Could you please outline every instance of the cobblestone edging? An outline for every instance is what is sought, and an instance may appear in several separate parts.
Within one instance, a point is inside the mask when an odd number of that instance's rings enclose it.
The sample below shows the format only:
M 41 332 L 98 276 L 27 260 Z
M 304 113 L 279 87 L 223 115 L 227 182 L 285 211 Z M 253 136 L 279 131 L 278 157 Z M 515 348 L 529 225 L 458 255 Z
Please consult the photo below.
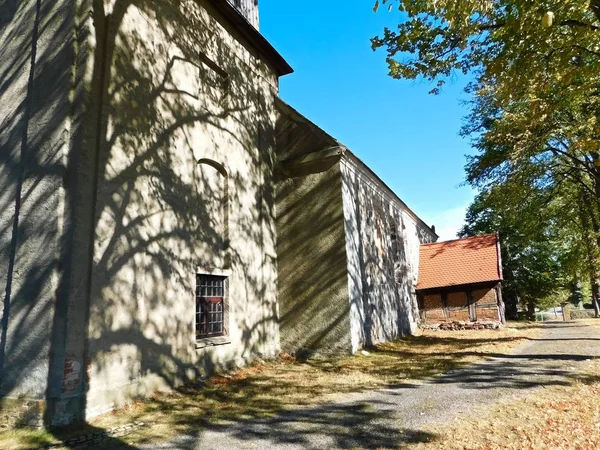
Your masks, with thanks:
M 66 446 L 75 450 L 82 450 L 87 448 L 90 446 L 99 444 L 106 440 L 127 435 L 136 430 L 146 426 L 145 422 L 136 422 L 113 428 L 68 439 L 62 442 L 44 446 L 45 449 L 57 448 Z

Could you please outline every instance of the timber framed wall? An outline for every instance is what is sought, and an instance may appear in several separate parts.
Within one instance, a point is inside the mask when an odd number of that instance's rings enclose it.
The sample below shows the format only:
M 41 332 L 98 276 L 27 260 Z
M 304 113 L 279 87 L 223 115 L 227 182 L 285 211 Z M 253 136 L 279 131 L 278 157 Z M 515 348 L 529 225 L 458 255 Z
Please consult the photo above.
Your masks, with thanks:
M 421 321 L 431 324 L 459 321 L 470 322 L 482 321 L 497 322 L 502 322 L 501 305 L 501 283 L 495 283 L 469 285 L 417 291 Z

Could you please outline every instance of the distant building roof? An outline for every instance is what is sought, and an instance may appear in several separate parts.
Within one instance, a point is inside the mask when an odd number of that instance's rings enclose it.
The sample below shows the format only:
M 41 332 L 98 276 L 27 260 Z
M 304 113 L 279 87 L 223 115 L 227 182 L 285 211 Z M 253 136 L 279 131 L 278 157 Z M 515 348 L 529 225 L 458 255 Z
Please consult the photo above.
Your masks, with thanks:
M 429 244 L 422 244 L 420 248 L 419 273 L 417 288 L 419 290 L 438 288 L 503 280 L 498 236 L 494 234 L 489 234 L 460 239 Z

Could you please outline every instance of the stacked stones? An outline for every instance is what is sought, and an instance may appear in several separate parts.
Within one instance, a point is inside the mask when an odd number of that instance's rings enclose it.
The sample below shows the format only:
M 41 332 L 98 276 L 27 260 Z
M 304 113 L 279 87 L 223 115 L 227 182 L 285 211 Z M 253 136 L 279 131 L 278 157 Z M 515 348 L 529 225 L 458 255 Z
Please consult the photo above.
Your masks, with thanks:
M 98 444 L 109 439 L 124 436 L 146 425 L 142 422 L 135 422 L 118 427 L 72 438 L 60 443 L 46 445 L 45 448 L 49 449 L 54 448 L 62 447 L 66 446 L 75 450 L 82 450 Z
M 501 324 L 497 322 L 472 322 L 454 321 L 438 324 L 422 324 L 421 328 L 425 329 L 438 330 L 446 330 L 453 331 L 470 330 L 501 329 Z

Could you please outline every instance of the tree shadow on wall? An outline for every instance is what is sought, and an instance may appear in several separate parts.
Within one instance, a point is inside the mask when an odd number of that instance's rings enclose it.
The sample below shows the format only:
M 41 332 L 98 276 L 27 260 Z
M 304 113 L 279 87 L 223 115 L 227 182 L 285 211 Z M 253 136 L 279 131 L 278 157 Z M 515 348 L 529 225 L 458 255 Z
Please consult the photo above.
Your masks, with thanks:
M 0 237 L 7 246 L 1 255 L 6 282 L 0 353 L 0 396 L 8 396 L 21 388 L 23 377 L 34 371 L 34 381 L 47 383 L 45 423 L 67 423 L 75 417 L 85 419 L 90 378 L 101 384 L 110 377 L 133 386 L 130 397 L 145 396 L 144 377 L 159 379 L 162 387 L 177 387 L 187 380 L 228 366 L 233 362 L 194 347 L 194 281 L 197 266 L 230 265 L 235 283 L 236 321 L 242 332 L 242 346 L 234 352 L 238 360 L 262 352 L 272 337 L 277 315 L 270 276 L 276 260 L 272 245 L 274 196 L 271 180 L 274 165 L 271 87 L 238 56 L 241 51 L 252 61 L 259 56 L 251 50 L 223 44 L 216 36 L 219 25 L 198 4 L 213 12 L 208 2 L 177 2 L 162 0 L 115 0 L 109 11 L 102 0 L 92 0 L 93 33 L 89 35 L 87 2 L 78 9 L 39 1 L 24 3 L 11 13 L 14 2 L 3 2 L 0 33 L 11 39 L 10 62 L 0 73 L 0 96 L 22 99 L 0 123 L 0 177 L 7 194 L 0 196 L 0 209 L 16 212 L 0 224 Z M 196 164 L 203 157 L 227 167 L 228 212 L 233 212 L 229 239 L 224 239 L 223 214 L 215 206 L 223 203 L 223 193 L 211 190 L 213 175 Z M 22 84 L 18 74 L 29 72 L 29 82 Z M 189 346 L 180 342 L 190 337 Z
M 350 308 L 347 296 L 347 271 L 340 175 L 334 166 L 327 170 L 304 177 L 290 178 L 279 181 L 277 193 L 278 247 L 279 290 L 281 338 L 282 349 L 302 358 L 324 351 L 350 352 Z

